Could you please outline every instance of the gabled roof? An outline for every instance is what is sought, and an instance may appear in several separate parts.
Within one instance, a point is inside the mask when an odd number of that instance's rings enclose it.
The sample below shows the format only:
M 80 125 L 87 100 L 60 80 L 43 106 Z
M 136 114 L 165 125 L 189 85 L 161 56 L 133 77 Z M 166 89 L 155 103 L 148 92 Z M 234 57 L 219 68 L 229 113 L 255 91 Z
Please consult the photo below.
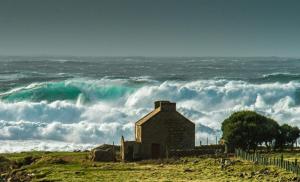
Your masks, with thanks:
M 142 125 L 148 121 L 153 117 L 159 113 L 160 112 L 161 112 L 160 108 L 157 108 L 155 109 L 136 122 L 136 125 Z M 187 121 L 194 125 L 196 124 L 194 123 L 190 120 L 184 116 L 180 113 L 176 111 L 175 112 L 185 119 Z
M 180 116 L 184 118 L 188 121 L 194 125 L 196 124 L 182 114 L 180 112 L 176 111 Z
M 145 116 L 136 122 L 136 125 L 142 125 L 147 122 L 152 118 L 157 115 L 157 114 L 161 112 L 165 112 L 170 113 L 170 112 L 174 114 L 174 112 L 178 114 L 186 120 L 195 125 L 195 124 L 180 113 L 176 111 L 176 103 L 174 103 L 167 101 L 156 101 L 155 104 L 155 109 L 151 112 L 149 113 Z
M 153 117 L 160 112 L 160 108 L 157 108 L 155 109 L 142 118 L 136 122 L 136 125 L 142 125 L 143 124 Z

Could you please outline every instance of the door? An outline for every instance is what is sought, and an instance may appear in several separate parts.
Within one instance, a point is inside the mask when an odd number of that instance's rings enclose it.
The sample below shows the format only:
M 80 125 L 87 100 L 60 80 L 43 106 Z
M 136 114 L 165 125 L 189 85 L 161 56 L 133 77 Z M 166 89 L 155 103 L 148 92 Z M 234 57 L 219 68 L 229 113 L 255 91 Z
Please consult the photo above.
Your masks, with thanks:
M 160 158 L 160 144 L 154 143 L 152 143 L 151 148 L 152 158 L 155 159 Z
M 126 161 L 133 161 L 133 146 L 128 146 L 128 149 L 126 157 Z

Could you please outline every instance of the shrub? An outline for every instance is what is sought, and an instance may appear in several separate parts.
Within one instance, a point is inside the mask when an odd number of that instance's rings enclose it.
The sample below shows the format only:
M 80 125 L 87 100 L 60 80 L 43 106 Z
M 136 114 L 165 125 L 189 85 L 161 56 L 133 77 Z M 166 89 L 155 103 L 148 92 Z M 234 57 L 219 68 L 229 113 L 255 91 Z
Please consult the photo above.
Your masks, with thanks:
M 256 150 L 257 146 L 263 144 L 263 143 L 267 146 L 271 146 L 271 144 L 275 139 L 278 134 L 279 130 L 279 126 L 276 121 L 261 115 L 255 112 L 251 111 L 240 111 L 234 113 L 228 118 L 223 121 L 222 125 L 223 139 L 225 140 L 229 150 L 231 151 L 235 148 L 240 148 L 245 150 L 249 150 L 251 149 Z

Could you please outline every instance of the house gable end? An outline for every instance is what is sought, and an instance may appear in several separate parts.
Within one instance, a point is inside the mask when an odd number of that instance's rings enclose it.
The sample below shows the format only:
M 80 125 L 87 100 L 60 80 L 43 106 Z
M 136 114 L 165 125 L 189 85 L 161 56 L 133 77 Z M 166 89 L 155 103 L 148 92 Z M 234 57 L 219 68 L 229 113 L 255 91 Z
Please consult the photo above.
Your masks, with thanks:
M 161 111 L 158 109 L 156 109 L 152 111 L 139 120 L 134 124 L 138 125 L 142 125 L 148 122 L 154 117 L 156 116 L 154 115 L 156 115 Z

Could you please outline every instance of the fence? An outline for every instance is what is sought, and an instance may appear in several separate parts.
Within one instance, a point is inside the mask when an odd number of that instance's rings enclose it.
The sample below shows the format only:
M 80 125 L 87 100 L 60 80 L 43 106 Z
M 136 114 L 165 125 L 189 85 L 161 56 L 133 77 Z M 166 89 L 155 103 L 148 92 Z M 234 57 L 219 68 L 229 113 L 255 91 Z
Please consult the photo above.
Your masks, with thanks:
M 294 173 L 298 175 L 300 175 L 300 167 L 298 163 L 296 158 L 294 162 L 284 160 L 282 153 L 280 158 L 276 157 L 267 157 L 258 153 L 248 153 L 240 149 L 236 149 L 235 152 L 236 157 L 243 158 L 241 159 L 252 161 L 258 164 L 265 165 L 274 165 L 278 167 Z

